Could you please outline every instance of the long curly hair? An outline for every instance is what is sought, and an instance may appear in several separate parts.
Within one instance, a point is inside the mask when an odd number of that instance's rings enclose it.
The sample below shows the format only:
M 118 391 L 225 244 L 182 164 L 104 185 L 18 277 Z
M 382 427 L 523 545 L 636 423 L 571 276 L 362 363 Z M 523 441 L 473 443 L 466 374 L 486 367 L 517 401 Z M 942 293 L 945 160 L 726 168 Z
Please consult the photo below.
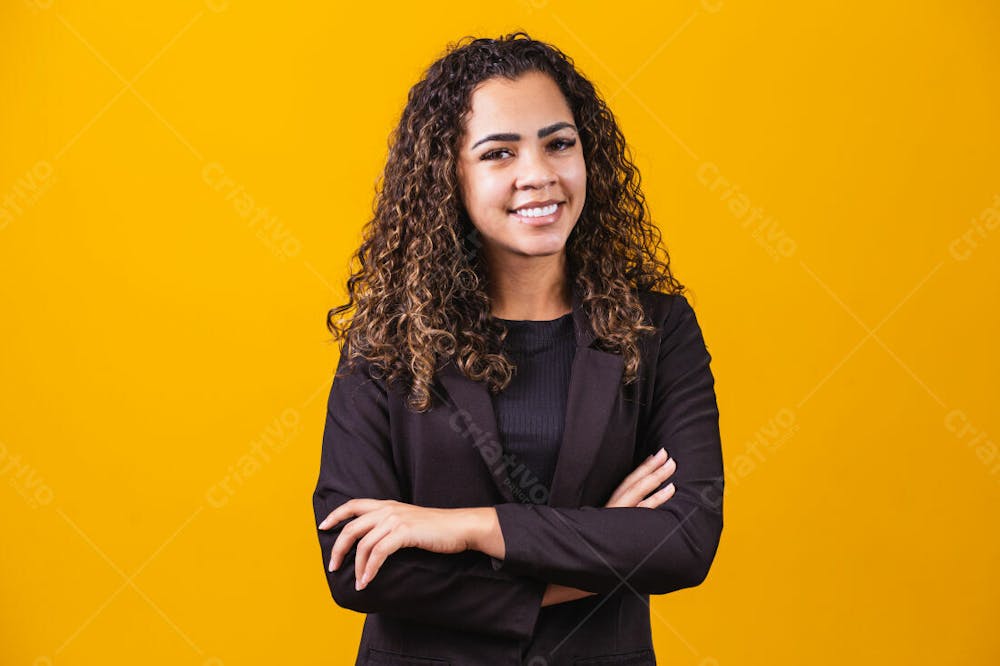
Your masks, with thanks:
M 586 166 L 586 198 L 582 212 L 566 243 L 568 280 L 580 293 L 599 348 L 624 356 L 624 384 L 632 384 L 638 377 L 640 358 L 638 337 L 657 330 L 648 324 L 637 293 L 640 289 L 682 294 L 686 288 L 674 278 L 659 230 L 651 224 L 638 173 L 617 121 L 590 81 L 577 71 L 570 56 L 520 30 L 495 39 L 464 37 L 449 46 L 410 90 L 398 124 L 390 136 L 387 162 L 376 186 L 374 215 L 363 228 L 363 241 L 351 260 L 351 273 L 347 281 L 348 302 L 327 312 L 327 325 L 335 342 L 344 341 L 350 366 L 364 357 L 379 377 L 404 383 L 409 408 L 423 412 L 431 407 L 434 372 L 449 359 L 471 380 L 485 382 L 493 394 L 505 389 L 516 371 L 516 365 L 501 349 L 508 330 L 491 315 L 486 261 L 478 250 L 478 235 L 461 200 L 456 163 L 474 88 L 493 76 L 513 80 L 527 72 L 547 73 L 560 88 L 576 121 Z

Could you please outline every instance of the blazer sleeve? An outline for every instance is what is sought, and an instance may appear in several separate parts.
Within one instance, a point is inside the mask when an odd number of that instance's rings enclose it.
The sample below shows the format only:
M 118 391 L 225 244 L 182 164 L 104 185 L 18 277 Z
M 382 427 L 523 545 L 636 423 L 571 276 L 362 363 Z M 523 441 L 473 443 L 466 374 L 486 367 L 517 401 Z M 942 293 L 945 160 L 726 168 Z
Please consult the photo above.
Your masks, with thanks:
M 662 447 L 677 461 L 677 470 L 661 487 L 672 481 L 675 485 L 674 497 L 655 509 L 640 507 L 561 508 L 515 503 L 495 505 L 505 544 L 505 559 L 490 558 L 495 570 L 531 576 L 544 580 L 602 594 L 626 583 L 640 593 L 661 594 L 698 585 L 706 578 L 720 541 L 723 524 L 722 507 L 724 478 L 718 411 L 709 354 L 692 308 L 682 294 L 674 296 L 663 327 L 648 418 L 641 420 L 637 436 L 643 459 Z
M 540 609 L 546 582 L 494 570 L 487 554 L 471 550 L 456 554 L 440 554 L 417 548 L 402 548 L 390 555 L 363 591 L 355 590 L 354 562 L 358 543 L 354 543 L 336 572 L 327 571 L 334 543 L 348 521 L 328 530 L 317 530 L 323 563 L 331 593 L 338 606 L 359 612 L 384 614 L 452 628 L 521 639 L 531 638 Z M 316 526 L 337 507 L 355 497 L 404 501 L 392 461 L 386 383 L 373 377 L 365 361 L 349 372 L 345 352 L 341 357 L 328 400 L 318 480 L 312 498 Z

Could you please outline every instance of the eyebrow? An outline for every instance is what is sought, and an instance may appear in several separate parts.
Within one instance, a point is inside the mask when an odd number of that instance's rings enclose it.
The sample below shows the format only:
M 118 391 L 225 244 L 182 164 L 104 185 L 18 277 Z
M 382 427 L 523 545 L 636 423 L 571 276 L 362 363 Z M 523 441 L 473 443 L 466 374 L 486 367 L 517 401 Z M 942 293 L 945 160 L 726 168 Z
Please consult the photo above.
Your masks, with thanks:
M 522 137 L 516 133 L 496 133 L 485 136 L 474 143 L 470 148 L 471 151 L 484 142 L 493 141 L 520 141 Z M 538 138 L 543 138 L 565 127 L 578 131 L 576 127 L 572 123 L 561 121 L 539 129 L 537 133 Z

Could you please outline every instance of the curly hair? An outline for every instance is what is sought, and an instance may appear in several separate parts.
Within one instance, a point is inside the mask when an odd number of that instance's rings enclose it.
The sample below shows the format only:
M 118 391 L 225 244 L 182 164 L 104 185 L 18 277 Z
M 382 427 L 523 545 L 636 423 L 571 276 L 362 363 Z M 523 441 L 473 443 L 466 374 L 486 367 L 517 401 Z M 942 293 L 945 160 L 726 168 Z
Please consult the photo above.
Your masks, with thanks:
M 362 243 L 351 259 L 351 273 L 347 281 L 348 302 L 327 312 L 327 326 L 335 341 L 345 341 L 350 366 L 363 357 L 382 379 L 404 382 L 408 407 L 421 412 L 431 408 L 433 376 L 442 361 L 452 360 L 470 380 L 485 382 L 493 394 L 506 388 L 517 368 L 501 348 L 507 329 L 491 315 L 486 261 L 477 249 L 478 235 L 461 200 L 456 159 L 475 87 L 494 76 L 514 80 L 528 71 L 546 73 L 556 82 L 576 120 L 586 166 L 586 201 L 566 244 L 568 279 L 579 292 L 599 348 L 624 356 L 624 384 L 635 383 L 640 367 L 639 336 L 656 332 L 646 321 L 638 290 L 684 293 L 685 287 L 674 278 L 659 230 L 651 224 L 638 173 L 613 114 L 588 80 L 578 72 L 569 56 L 520 30 L 495 39 L 466 37 L 450 45 L 411 89 L 397 126 L 391 134 L 385 168 L 377 183 L 373 216 L 364 226 Z M 340 316 L 354 309 L 352 317 Z

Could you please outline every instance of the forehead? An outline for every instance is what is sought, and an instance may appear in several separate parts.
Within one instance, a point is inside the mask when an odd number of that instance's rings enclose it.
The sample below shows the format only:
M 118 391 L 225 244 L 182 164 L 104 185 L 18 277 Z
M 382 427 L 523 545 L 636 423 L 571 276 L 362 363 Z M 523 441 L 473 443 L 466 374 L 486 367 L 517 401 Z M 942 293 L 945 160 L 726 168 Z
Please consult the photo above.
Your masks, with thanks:
M 465 123 L 467 139 L 475 140 L 479 135 L 494 132 L 516 132 L 532 137 L 538 129 L 558 121 L 574 122 L 572 112 L 557 84 L 547 75 L 536 72 L 529 72 L 512 81 L 504 78 L 492 78 L 480 84 L 473 93 L 471 99 L 471 109 Z

